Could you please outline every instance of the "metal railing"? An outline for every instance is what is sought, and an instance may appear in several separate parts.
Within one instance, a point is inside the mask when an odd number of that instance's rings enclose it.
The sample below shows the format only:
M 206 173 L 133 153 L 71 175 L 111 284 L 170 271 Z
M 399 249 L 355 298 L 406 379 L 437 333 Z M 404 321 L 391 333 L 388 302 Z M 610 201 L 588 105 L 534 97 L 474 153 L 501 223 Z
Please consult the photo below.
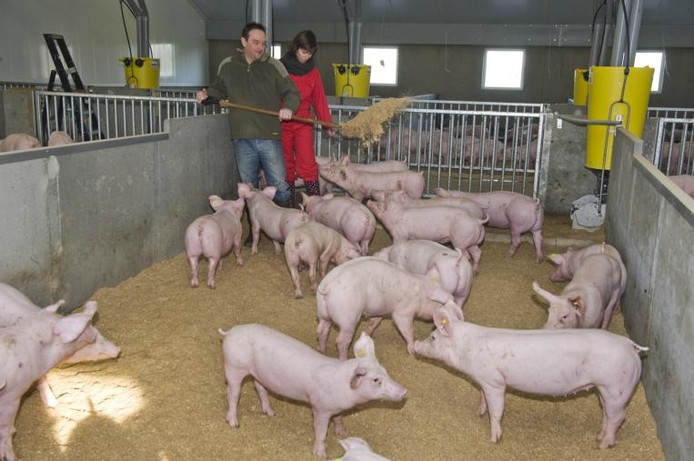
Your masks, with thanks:
M 36 136 L 44 145 L 53 131 L 64 131 L 76 142 L 158 133 L 163 132 L 165 119 L 219 113 L 219 107 L 200 105 L 192 98 L 172 98 L 145 96 L 130 96 L 84 93 L 71 93 L 40 91 L 35 91 L 34 96 L 36 127 Z
M 435 188 L 455 189 L 476 192 L 500 190 L 517 192 L 535 197 L 545 195 L 540 189 L 542 173 L 540 167 L 543 154 L 543 139 L 545 127 L 545 113 L 541 104 L 480 103 L 443 101 L 423 101 L 418 100 L 392 118 L 385 126 L 385 133 L 376 142 L 365 144 L 359 140 L 351 140 L 339 137 L 329 138 L 317 131 L 316 139 L 319 155 L 337 157 L 347 154 L 354 163 L 368 163 L 381 160 L 405 160 L 413 170 L 424 172 L 426 182 L 425 195 L 432 195 Z M 330 105 L 334 122 L 342 124 L 368 107 Z
M 658 119 L 658 125 L 654 150 L 653 163 L 660 171 L 669 176 L 671 175 L 694 174 L 694 118 L 682 118 L 667 117 Z

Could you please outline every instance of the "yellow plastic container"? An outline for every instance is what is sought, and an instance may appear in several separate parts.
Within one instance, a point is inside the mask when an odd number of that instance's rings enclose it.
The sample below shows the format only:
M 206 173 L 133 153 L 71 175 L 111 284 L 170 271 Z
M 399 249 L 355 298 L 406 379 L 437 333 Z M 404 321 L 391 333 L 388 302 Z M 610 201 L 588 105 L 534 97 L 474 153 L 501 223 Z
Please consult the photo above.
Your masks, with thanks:
M 588 79 L 583 76 L 588 72 L 588 69 L 575 69 L 574 74 L 574 83 L 573 104 L 577 106 L 585 106 L 587 102 L 588 88 Z
M 160 66 L 159 59 L 155 59 L 147 57 L 143 58 L 132 58 L 126 57 L 119 60 L 124 63 L 124 69 L 126 84 L 129 88 L 148 89 L 154 89 L 159 88 Z
M 590 70 L 587 101 L 587 120 L 621 120 L 624 127 L 637 137 L 641 137 L 646 118 L 654 69 L 648 67 L 630 68 L 624 91 L 623 102 L 619 102 L 622 95 L 622 87 L 625 80 L 624 67 L 615 67 L 593 66 Z M 612 147 L 616 126 L 596 125 L 587 125 L 587 133 L 585 167 L 602 170 L 604 157 L 605 170 L 610 170 Z
M 332 63 L 334 71 L 336 95 L 338 97 L 344 97 L 365 98 L 369 96 L 370 77 L 371 67 L 367 65 L 351 64 L 353 65 Z

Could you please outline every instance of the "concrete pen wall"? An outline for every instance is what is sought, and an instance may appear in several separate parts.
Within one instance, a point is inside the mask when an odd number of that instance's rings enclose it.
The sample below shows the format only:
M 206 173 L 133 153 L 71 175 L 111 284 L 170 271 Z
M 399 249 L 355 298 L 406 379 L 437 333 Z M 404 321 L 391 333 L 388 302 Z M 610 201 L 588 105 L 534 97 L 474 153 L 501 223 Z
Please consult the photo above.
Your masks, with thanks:
M 668 460 L 690 459 L 694 450 L 694 402 L 691 398 L 691 388 L 694 375 L 694 200 L 677 187 L 642 156 L 643 142 L 620 127 L 614 146 L 606 216 L 606 239 L 617 248 L 623 257 L 628 273 L 627 287 L 621 303 L 626 325 L 632 340 L 650 348 L 644 359 L 642 378 L 651 410 L 657 425 L 659 438 Z
M 83 143 L 0 154 L 0 182 L 3 192 L 0 196 L 0 208 L 3 218 L 0 222 L 0 281 L 13 285 L 42 307 L 64 297 L 68 309 L 79 307 L 97 288 L 114 285 L 158 261 L 175 255 L 184 250 L 183 237 L 186 226 L 200 215 L 212 213 L 207 197 L 213 193 L 229 199 L 236 196 L 237 171 L 232 151 L 228 123 L 224 114 L 166 120 L 166 133 Z

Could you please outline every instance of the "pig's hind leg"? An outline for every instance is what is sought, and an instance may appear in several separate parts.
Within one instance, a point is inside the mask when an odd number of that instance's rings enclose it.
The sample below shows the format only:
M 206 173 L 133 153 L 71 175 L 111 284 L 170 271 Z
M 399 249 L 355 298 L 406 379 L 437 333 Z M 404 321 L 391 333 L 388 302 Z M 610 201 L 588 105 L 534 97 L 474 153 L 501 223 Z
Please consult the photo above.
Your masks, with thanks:
M 195 288 L 199 286 L 198 270 L 199 256 L 197 255 L 190 255 L 188 259 L 191 274 L 190 283 L 191 287 Z
M 614 395 L 610 395 L 610 389 L 599 386 L 597 386 L 603 411 L 603 418 L 601 431 L 598 437 L 600 443 L 599 447 L 602 449 L 611 447 L 615 444 L 616 434 L 626 417 L 626 412 L 625 407 L 629 397 L 631 396 L 631 392 L 624 392 L 624 388 L 621 393 L 613 392 Z M 626 400 L 623 396 L 627 396 Z
M 255 378 L 254 385 L 256 390 L 261 404 L 261 408 L 264 414 L 265 414 L 269 417 L 274 417 L 275 413 L 271 406 L 268 393 L 264 386 Z
M 230 369 L 226 368 L 225 373 L 227 384 L 228 412 L 227 413 L 226 420 L 231 427 L 239 427 L 239 424 L 237 414 L 239 400 L 241 391 L 242 382 L 244 378 L 248 373 L 244 370 L 234 368 Z
M 491 432 L 490 442 L 496 443 L 500 441 L 502 436 L 501 420 L 503 415 L 505 394 L 505 387 L 499 388 L 483 386 L 482 389 L 489 413 Z
M 218 265 L 221 269 L 221 261 L 219 258 L 210 257 L 208 260 L 208 267 L 207 286 L 211 289 L 215 289 L 215 275 Z

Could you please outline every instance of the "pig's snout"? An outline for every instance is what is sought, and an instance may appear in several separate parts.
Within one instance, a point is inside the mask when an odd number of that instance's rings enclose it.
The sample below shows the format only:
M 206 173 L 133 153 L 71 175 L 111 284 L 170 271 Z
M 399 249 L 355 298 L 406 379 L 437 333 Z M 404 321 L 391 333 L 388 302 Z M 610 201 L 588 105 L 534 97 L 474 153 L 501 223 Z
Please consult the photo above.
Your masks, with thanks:
M 405 397 L 407 393 L 407 389 L 394 382 L 386 391 L 387 396 L 391 399 L 397 401 L 402 401 Z

